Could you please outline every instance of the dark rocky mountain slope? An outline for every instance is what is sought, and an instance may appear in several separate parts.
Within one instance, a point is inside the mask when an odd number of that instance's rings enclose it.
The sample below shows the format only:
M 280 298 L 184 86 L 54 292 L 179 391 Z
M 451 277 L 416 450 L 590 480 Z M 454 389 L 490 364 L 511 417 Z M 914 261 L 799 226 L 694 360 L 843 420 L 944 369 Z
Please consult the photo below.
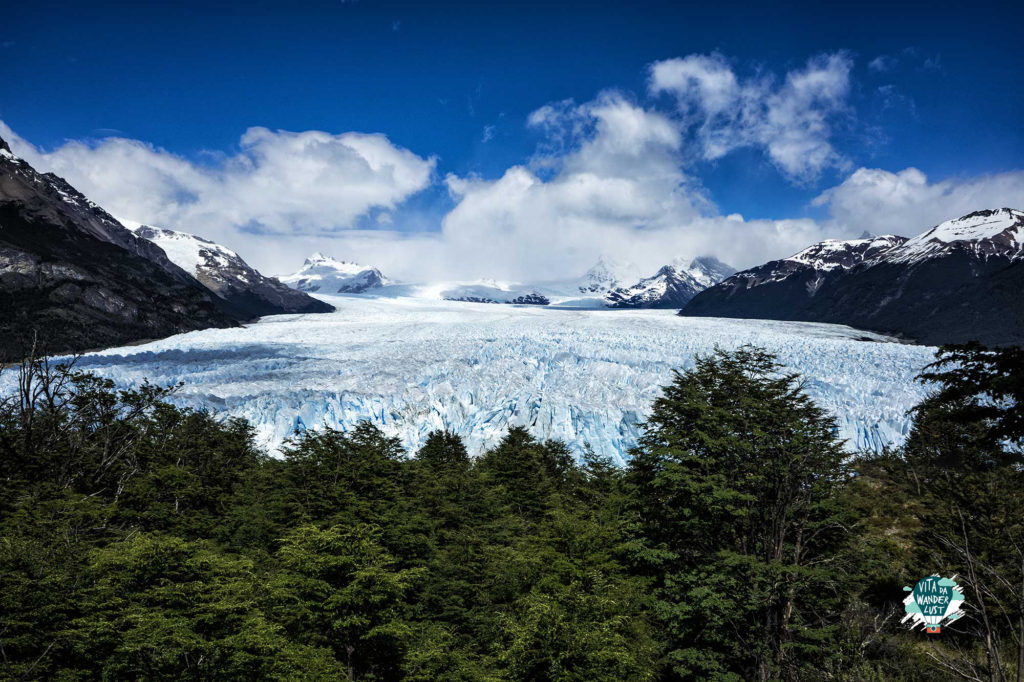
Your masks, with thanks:
M 297 290 L 290 288 L 275 278 L 266 277 L 250 266 L 234 251 L 201 237 L 178 231 L 142 225 L 134 230 L 136 235 L 159 246 L 175 264 L 187 272 L 225 301 L 228 307 L 240 318 L 247 319 L 267 315 L 290 313 L 317 313 L 334 311 L 334 307 Z
M 979 211 L 941 224 L 913 238 L 886 236 L 847 241 L 831 240 L 817 244 L 789 258 L 770 262 L 738 273 L 697 295 L 680 311 L 681 315 L 830 322 L 898 335 L 930 345 L 978 341 L 987 345 L 1024 345 L 1024 213 L 1010 208 Z
M 238 323 L 216 296 L 170 261 L 158 246 L 134 235 L 100 207 L 92 203 L 57 175 L 40 173 L 12 153 L 4 140 L 0 142 L 0 360 L 11 361 L 22 357 L 37 338 L 39 348 L 48 353 L 68 352 L 114 345 L 204 328 L 233 326 Z

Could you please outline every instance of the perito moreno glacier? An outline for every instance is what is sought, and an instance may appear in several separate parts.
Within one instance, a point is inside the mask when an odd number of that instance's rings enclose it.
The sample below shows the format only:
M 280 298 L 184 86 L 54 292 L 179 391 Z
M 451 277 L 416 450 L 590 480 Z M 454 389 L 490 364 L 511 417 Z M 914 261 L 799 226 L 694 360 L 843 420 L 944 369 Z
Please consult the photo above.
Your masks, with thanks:
M 82 357 L 77 367 L 111 378 L 124 388 L 147 380 L 162 385 L 184 382 L 173 401 L 251 421 L 261 444 L 274 454 L 296 430 L 323 428 L 350 429 L 361 420 L 370 420 L 414 451 L 432 429 L 447 428 L 463 436 L 472 454 L 496 443 L 510 426 L 524 425 L 537 437 L 565 440 L 579 454 L 587 447 L 622 463 L 639 435 L 639 424 L 675 369 L 690 368 L 696 355 L 751 344 L 764 347 L 805 378 L 805 391 L 837 418 L 839 432 L 850 450 L 874 450 L 902 441 L 911 423 L 906 413 L 927 391 L 914 377 L 933 358 L 934 348 L 900 344 L 887 337 L 837 325 L 675 316 L 675 310 L 596 311 L 363 296 L 318 296 L 337 308 L 332 314 L 270 316 L 244 328 L 199 330 L 139 346 L 109 349 Z M 7 371 L 0 384 L 11 382 L 13 373 Z

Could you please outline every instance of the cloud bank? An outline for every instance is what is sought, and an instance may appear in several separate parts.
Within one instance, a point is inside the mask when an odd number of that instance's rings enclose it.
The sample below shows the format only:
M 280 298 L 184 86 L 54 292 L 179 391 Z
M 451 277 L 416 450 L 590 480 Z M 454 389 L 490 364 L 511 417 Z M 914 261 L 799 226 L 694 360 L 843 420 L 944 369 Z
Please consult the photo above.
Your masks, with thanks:
M 620 93 L 609 91 L 580 106 L 568 100 L 539 108 L 528 117 L 528 124 L 545 132 L 546 143 L 531 165 L 514 166 L 494 181 L 448 175 L 445 181 L 456 205 L 442 222 L 442 237 L 449 257 L 468 266 L 462 269 L 468 277 L 490 276 L 524 280 L 558 279 L 584 271 L 602 254 L 614 254 L 652 272 L 676 256 L 713 253 L 732 263 L 753 264 L 762 252 L 797 249 L 817 236 L 816 225 L 808 220 L 747 222 L 738 216 L 721 216 L 697 180 L 684 172 L 684 134 L 669 117 L 633 103 Z
M 14 152 L 42 171 L 51 171 L 63 177 L 118 218 L 192 232 L 224 243 L 250 255 L 253 239 L 269 250 L 275 244 L 287 247 L 319 233 L 353 229 L 362 218 L 375 214 L 378 223 L 386 223 L 388 211 L 431 184 L 436 162 L 393 144 L 382 134 L 271 131 L 261 127 L 250 128 L 240 137 L 238 153 L 213 155 L 208 164 L 200 164 L 141 141 L 115 137 L 90 142 L 70 141 L 48 152 L 29 144 L 0 120 L 0 136 L 8 140 Z M 252 259 L 265 264 L 274 259 Z
M 855 119 L 850 99 L 853 58 L 840 52 L 816 56 L 787 73 L 741 72 L 723 55 L 691 55 L 650 64 L 647 91 L 640 97 L 610 89 L 583 103 L 567 100 L 541 105 L 524 122 L 541 139 L 533 156 L 492 178 L 437 173 L 437 159 L 395 145 L 383 134 L 274 131 L 257 126 L 246 131 L 232 153 L 211 153 L 199 163 L 138 140 L 114 137 L 89 142 L 71 141 L 47 152 L 22 139 L 0 121 L 0 134 L 33 166 L 58 173 L 118 217 L 188 231 L 222 242 L 268 273 L 292 272 L 315 249 L 377 265 L 390 275 L 406 280 L 495 278 L 532 281 L 578 276 L 603 254 L 628 260 L 651 272 L 677 256 L 713 255 L 740 268 L 788 255 L 824 238 L 858 236 L 861 232 L 915 234 L 940 221 L 983 208 L 1024 205 L 1024 171 L 932 181 L 915 167 L 896 171 L 859 167 L 836 146 L 835 136 Z M 790 219 L 746 219 L 718 206 L 700 178 L 702 167 L 740 149 L 754 149 L 791 183 L 811 193 L 804 214 Z M 443 216 L 408 215 L 406 200 L 427 189 L 446 190 L 451 206 Z M 830 189 L 812 189 L 826 170 L 843 172 L 845 180 Z
M 908 168 L 895 173 L 880 169 L 859 168 L 839 185 L 824 191 L 812 201 L 814 205 L 827 207 L 830 214 L 829 227 L 839 233 L 849 235 L 865 230 L 878 234 L 894 233 L 911 236 L 939 223 L 984 208 L 1017 207 L 1024 206 L 1024 172 L 1019 171 L 976 177 L 929 182 L 925 174 L 916 168 Z

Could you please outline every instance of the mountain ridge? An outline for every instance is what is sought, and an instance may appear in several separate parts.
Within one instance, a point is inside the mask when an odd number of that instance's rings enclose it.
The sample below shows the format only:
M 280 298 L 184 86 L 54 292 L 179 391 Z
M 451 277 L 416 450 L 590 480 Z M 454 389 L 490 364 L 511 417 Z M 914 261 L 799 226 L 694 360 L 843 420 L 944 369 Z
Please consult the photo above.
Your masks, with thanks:
M 0 353 L 8 360 L 17 360 L 33 350 L 45 353 L 71 352 L 161 337 L 202 328 L 237 326 L 237 322 L 212 292 L 171 262 L 159 247 L 135 235 L 57 175 L 39 173 L 0 140 L 0 307 L 5 313 L 0 321 Z
M 892 235 L 855 240 L 825 240 L 794 255 L 747 269 L 696 295 L 679 313 L 685 316 L 738 317 L 836 323 L 904 337 L 926 344 L 945 344 L 977 341 L 987 345 L 1024 344 L 1024 303 L 1019 291 L 1024 291 L 1024 212 L 1008 208 L 980 210 L 939 224 L 911 238 Z
M 287 286 L 275 278 L 266 277 L 246 263 L 237 253 L 208 239 L 184 232 L 146 225 L 133 228 L 135 234 L 160 246 L 172 261 L 225 301 L 243 320 L 272 314 L 332 312 L 334 307 Z

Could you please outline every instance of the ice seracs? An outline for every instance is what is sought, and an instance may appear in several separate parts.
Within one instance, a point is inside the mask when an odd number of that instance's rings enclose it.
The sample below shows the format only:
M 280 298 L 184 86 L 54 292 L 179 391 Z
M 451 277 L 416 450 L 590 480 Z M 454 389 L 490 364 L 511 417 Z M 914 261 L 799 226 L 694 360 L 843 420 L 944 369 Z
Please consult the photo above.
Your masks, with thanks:
M 144 345 L 112 349 L 81 358 L 78 367 L 114 379 L 119 386 L 134 386 L 146 379 L 160 385 L 185 382 L 172 398 L 181 404 L 207 407 L 223 417 L 244 417 L 254 425 L 259 442 L 274 450 L 297 429 L 334 428 L 345 431 L 367 418 L 414 451 L 432 429 L 450 429 L 464 437 L 473 455 L 498 442 L 510 426 L 525 426 L 539 438 L 563 438 L 580 455 L 588 444 L 595 452 L 623 461 L 639 435 L 638 427 L 676 368 L 691 367 L 696 355 L 752 343 L 777 354 L 788 370 L 802 373 L 808 394 L 838 419 L 839 436 L 848 440 L 848 448 L 875 450 L 902 441 L 910 426 L 908 411 L 928 390 L 913 378 L 933 358 L 934 348 L 894 343 L 882 336 L 834 325 L 764 321 L 680 318 L 669 310 L 567 310 L 544 306 L 487 305 L 418 298 L 363 296 L 323 296 L 338 309 L 336 313 L 268 317 L 243 329 L 191 333 Z
M 389 282 L 377 268 L 346 261 L 339 260 L 318 252 L 305 260 L 303 266 L 293 274 L 279 279 L 293 289 L 305 292 L 314 292 L 326 294 L 347 293 L 361 293 L 384 286 Z

